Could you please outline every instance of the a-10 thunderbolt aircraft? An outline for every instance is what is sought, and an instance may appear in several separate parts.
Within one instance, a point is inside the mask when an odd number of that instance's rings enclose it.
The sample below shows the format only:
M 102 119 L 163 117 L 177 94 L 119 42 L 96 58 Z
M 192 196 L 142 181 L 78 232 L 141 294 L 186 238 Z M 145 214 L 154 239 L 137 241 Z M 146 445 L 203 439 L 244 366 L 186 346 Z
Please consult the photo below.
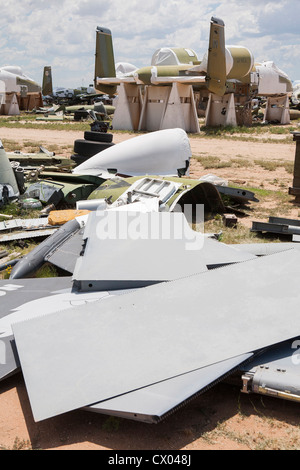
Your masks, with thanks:
M 107 28 L 97 27 L 96 34 L 95 89 L 111 95 L 115 94 L 118 86 L 122 84 L 142 86 L 148 85 L 163 86 L 175 84 L 192 85 L 194 92 L 197 91 L 207 96 L 211 94 L 218 97 L 223 97 L 228 94 L 233 94 L 239 106 L 251 109 L 250 105 L 253 98 L 260 97 L 279 97 L 291 94 L 293 90 L 291 81 L 286 73 L 281 70 L 271 61 L 256 63 L 253 54 L 246 46 L 225 46 L 225 23 L 220 19 L 212 17 L 211 24 L 208 50 L 200 61 L 194 51 L 188 48 L 165 48 L 159 49 L 153 54 L 151 64 L 142 68 L 138 68 L 131 64 L 125 63 L 115 63 L 111 31 Z

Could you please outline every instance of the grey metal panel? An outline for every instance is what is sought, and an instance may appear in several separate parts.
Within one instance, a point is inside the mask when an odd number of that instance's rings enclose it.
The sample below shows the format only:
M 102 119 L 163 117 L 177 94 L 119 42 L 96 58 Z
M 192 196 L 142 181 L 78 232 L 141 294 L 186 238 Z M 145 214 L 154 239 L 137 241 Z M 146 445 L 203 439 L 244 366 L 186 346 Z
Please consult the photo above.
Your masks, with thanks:
M 21 318 L 24 320 L 28 318 L 28 314 L 19 315 L 18 312 L 21 306 L 29 302 L 54 295 L 64 289 L 71 289 L 72 281 L 70 277 L 68 278 L 26 279 L 13 281 L 5 280 L 0 281 L 0 380 L 1 380 L 17 370 L 19 366 L 19 361 L 15 349 L 15 343 L 11 328 L 11 322 Z M 40 313 L 31 311 L 31 315 Z
M 19 308 L 22 304 L 50 295 L 51 293 L 55 294 L 62 289 L 72 288 L 72 277 L 62 277 L 60 278 L 38 278 L 34 279 L 8 280 L 0 280 L 0 320 L 11 313 L 13 311 Z M 0 335 L 1 333 L 1 322 L 0 324 Z
M 89 411 L 116 416 L 149 423 L 156 423 L 197 395 L 213 384 L 220 380 L 235 368 L 251 358 L 253 354 L 244 354 L 244 355 L 184 374 L 120 396 L 106 401 L 83 408 Z
M 61 245 L 57 247 L 51 252 L 45 256 L 45 261 L 49 262 L 58 267 L 68 272 L 73 274 L 76 264 L 78 258 L 82 250 L 83 246 L 83 229 L 81 229 L 68 239 Z
M 131 287 L 137 285 L 166 281 L 192 274 L 207 271 L 206 265 L 203 261 L 201 254 L 202 250 L 190 251 L 187 246 L 191 242 L 184 234 L 177 238 L 170 232 L 170 236 L 164 238 L 160 235 L 158 239 L 150 238 L 151 233 L 151 217 L 155 218 L 155 225 L 161 229 L 165 221 L 173 223 L 177 221 L 181 224 L 185 223 L 184 215 L 180 213 L 140 213 L 130 212 L 122 213 L 110 210 L 99 214 L 95 211 L 90 213 L 83 236 L 86 241 L 84 255 L 79 257 L 74 272 L 73 279 L 81 283 L 81 288 L 86 289 L 90 283 L 94 290 L 113 288 L 117 289 Z M 130 225 L 137 220 L 145 226 L 149 227 L 144 239 L 134 232 L 135 237 L 130 235 Z M 114 217 L 122 217 L 121 223 L 128 220 L 128 224 L 121 224 L 125 229 L 120 235 L 117 231 L 119 226 L 117 221 L 116 225 L 112 230 L 117 229 L 115 233 L 110 234 L 109 230 L 114 224 Z M 199 234 L 200 241 L 198 245 L 202 248 L 204 240 L 203 234 Z
M 18 354 L 16 354 L 14 338 L 12 330 L 12 324 L 21 321 L 31 319 L 42 314 L 49 314 L 58 310 L 62 311 L 70 308 L 90 302 L 105 300 L 112 296 L 124 294 L 124 291 L 82 293 L 78 292 L 72 286 L 72 279 L 69 277 L 59 277 L 61 278 L 28 279 L 9 281 L 0 281 L 0 296 L 1 300 L 0 323 L 0 380 L 16 370 L 19 366 Z
M 251 231 L 263 232 L 267 232 L 286 235 L 300 234 L 300 227 L 286 224 L 275 223 L 263 222 L 253 222 L 252 225 Z
M 300 219 L 292 219 L 277 217 L 270 216 L 269 218 L 269 222 L 272 223 L 278 224 L 282 224 L 296 226 L 300 227 Z
M 284 252 L 235 264 L 178 280 L 159 284 L 110 299 L 103 303 L 96 302 L 64 311 L 63 316 L 59 312 L 15 324 L 13 330 L 35 420 L 40 420 L 113 397 L 175 376 L 266 347 L 293 337 L 300 331 L 299 305 L 300 301 L 299 285 L 300 265 L 300 254 L 295 250 Z M 50 341 L 45 341 L 46 332 L 51 332 Z
M 156 213 L 152 214 L 155 218 L 158 227 L 162 227 L 167 219 L 171 221 L 171 226 L 178 222 L 182 230 L 183 236 L 176 238 L 172 232 L 169 238 L 133 238 L 129 237 L 119 238 L 100 238 L 100 232 L 97 228 L 100 221 L 102 227 L 109 223 L 108 217 L 113 213 L 107 210 L 102 218 L 95 212 L 90 213 L 83 237 L 86 241 L 84 255 L 79 257 L 74 271 L 73 278 L 82 290 L 91 290 L 131 288 L 135 286 L 144 286 L 159 282 L 171 280 L 206 271 L 208 266 L 242 261 L 255 258 L 254 256 L 237 250 L 215 240 L 209 239 L 202 234 L 196 232 L 191 229 L 182 213 Z M 132 221 L 129 214 L 129 228 Z M 148 213 L 140 215 L 147 217 Z M 148 224 L 146 219 L 144 225 Z
M 241 244 L 237 244 L 229 245 L 235 248 L 244 252 L 250 253 L 257 256 L 262 256 L 269 255 L 273 254 L 292 249 L 300 249 L 300 245 L 298 245 L 292 242 L 284 242 L 280 243 L 280 242 L 272 243 L 263 243 Z
M 48 220 L 48 216 L 44 218 L 24 219 L 15 219 L 7 221 L 1 222 L 0 223 L 0 231 L 6 231 L 18 229 L 33 229 L 42 228 L 46 226 L 49 228 Z
M 38 230 L 25 230 L 21 232 L 15 232 L 3 235 L 0 235 L 0 243 L 10 242 L 11 241 L 23 239 L 34 238 L 43 237 L 47 237 L 51 236 L 54 232 L 58 230 L 57 228 L 53 227 L 54 228 L 50 228 Z

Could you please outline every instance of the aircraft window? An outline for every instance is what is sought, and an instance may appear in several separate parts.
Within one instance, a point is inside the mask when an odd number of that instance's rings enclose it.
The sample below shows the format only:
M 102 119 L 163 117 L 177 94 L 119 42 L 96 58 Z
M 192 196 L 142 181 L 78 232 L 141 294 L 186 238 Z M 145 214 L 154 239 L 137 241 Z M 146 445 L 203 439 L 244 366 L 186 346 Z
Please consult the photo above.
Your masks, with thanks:
M 189 49 L 185 49 L 185 50 L 188 54 L 189 56 L 194 57 L 194 53 Z

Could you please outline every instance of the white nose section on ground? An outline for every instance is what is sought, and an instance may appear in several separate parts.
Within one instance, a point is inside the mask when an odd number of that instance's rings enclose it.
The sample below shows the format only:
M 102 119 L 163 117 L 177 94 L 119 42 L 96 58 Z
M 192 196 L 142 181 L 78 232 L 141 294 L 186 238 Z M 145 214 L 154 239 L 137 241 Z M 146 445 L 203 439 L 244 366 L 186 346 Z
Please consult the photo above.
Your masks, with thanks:
M 177 128 L 153 132 L 130 139 L 115 145 L 95 155 L 74 169 L 72 173 L 79 174 L 94 174 L 105 177 L 108 171 L 117 173 L 129 176 L 152 175 L 163 175 L 168 176 L 189 175 L 189 164 L 191 156 L 191 149 L 189 139 L 186 132 L 183 129 Z
M 4 149 L 1 140 L 0 141 L 0 201 L 2 193 L 1 188 L 7 186 L 9 192 L 9 196 L 19 196 L 19 191 L 16 179 L 12 167 Z

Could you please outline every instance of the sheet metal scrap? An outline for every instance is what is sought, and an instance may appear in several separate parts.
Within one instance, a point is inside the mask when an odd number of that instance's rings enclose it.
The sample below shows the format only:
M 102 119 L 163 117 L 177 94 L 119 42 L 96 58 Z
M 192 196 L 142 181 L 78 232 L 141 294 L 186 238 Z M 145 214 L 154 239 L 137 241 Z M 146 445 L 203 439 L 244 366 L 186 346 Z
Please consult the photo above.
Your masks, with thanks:
M 62 311 L 76 305 L 83 304 L 87 302 L 98 301 L 106 299 L 113 295 L 118 295 L 121 293 L 116 291 L 114 293 L 102 292 L 83 294 L 77 292 L 73 287 L 72 279 L 69 277 L 62 277 L 58 278 L 44 278 L 15 280 L 13 281 L 4 280 L 0 281 L 0 294 L 1 300 L 0 323 L 0 380 L 5 379 L 7 376 L 17 372 L 20 366 L 11 325 L 15 322 L 27 320 L 41 314 L 48 314 L 58 309 Z
M 19 229 L 28 230 L 33 230 L 37 229 L 37 230 L 48 227 L 49 228 L 48 218 L 46 216 L 45 218 L 25 219 L 15 219 L 7 221 L 1 222 L 0 223 L 0 231 L 7 232 Z
M 98 301 L 64 311 L 64 316 L 57 312 L 13 325 L 13 331 L 35 420 L 39 421 L 59 414 L 118 396 L 205 367 L 246 354 L 258 351 L 294 337 L 300 330 L 300 324 L 298 312 L 300 299 L 299 289 L 300 255 L 296 249 L 228 266 L 177 280 L 146 287 L 108 300 L 100 306 Z M 44 331 L 52 332 L 50 341 L 45 341 Z M 283 309 L 285 313 L 285 322 L 281 322 Z M 235 295 L 240 289 L 242 296 Z
M 5 221 L 0 223 L 0 232 L 5 232 L 0 235 L 0 243 L 10 242 L 10 241 L 33 238 L 42 237 L 47 237 L 54 233 L 58 227 L 49 225 L 48 218 L 39 218 L 37 219 L 16 219 L 9 221 Z
M 205 271 L 221 265 L 253 259 L 254 255 L 244 253 L 219 242 L 206 237 L 201 233 L 196 232 L 191 229 L 183 213 L 170 213 L 160 212 L 148 213 L 141 213 L 138 222 L 138 226 L 149 226 L 149 233 L 152 226 L 150 220 L 155 227 L 176 227 L 175 231 L 169 234 L 167 238 L 156 238 L 158 239 L 122 236 L 126 233 L 120 233 L 121 237 L 107 237 L 106 228 L 101 238 L 100 227 L 109 227 L 111 222 L 114 226 L 116 211 L 110 210 L 104 212 L 102 216 L 95 212 L 90 212 L 85 230 L 83 234 L 84 246 L 76 264 L 73 276 L 77 289 L 85 291 L 111 289 L 121 289 L 144 286 L 164 281 L 169 281 Z M 132 222 L 136 223 L 136 213 L 128 211 L 126 215 L 129 221 L 128 228 Z M 179 238 L 178 233 L 182 234 Z
M 284 235 L 300 235 L 300 219 L 289 219 L 274 217 L 270 217 L 268 222 L 261 222 L 253 221 L 251 231 L 254 232 L 268 233 L 272 233 Z
M 21 240 L 33 238 L 37 238 L 48 237 L 54 233 L 57 229 L 58 228 L 53 227 L 51 228 L 39 230 L 32 230 L 34 231 L 27 230 L 22 232 L 14 233 L 3 235 L 0 236 L 0 243 L 5 243 L 18 240 Z
M 71 278 L 48 278 L 46 279 L 34 279 L 34 283 L 31 279 L 23 279 L 19 281 L 0 280 L 0 296 L 1 300 L 0 319 L 0 381 L 18 370 L 20 366 L 18 357 L 15 345 L 13 333 L 11 327 L 11 323 L 20 319 L 24 320 L 30 316 L 41 312 L 30 308 L 25 312 L 20 308 L 31 302 L 45 297 L 49 297 L 71 287 Z

